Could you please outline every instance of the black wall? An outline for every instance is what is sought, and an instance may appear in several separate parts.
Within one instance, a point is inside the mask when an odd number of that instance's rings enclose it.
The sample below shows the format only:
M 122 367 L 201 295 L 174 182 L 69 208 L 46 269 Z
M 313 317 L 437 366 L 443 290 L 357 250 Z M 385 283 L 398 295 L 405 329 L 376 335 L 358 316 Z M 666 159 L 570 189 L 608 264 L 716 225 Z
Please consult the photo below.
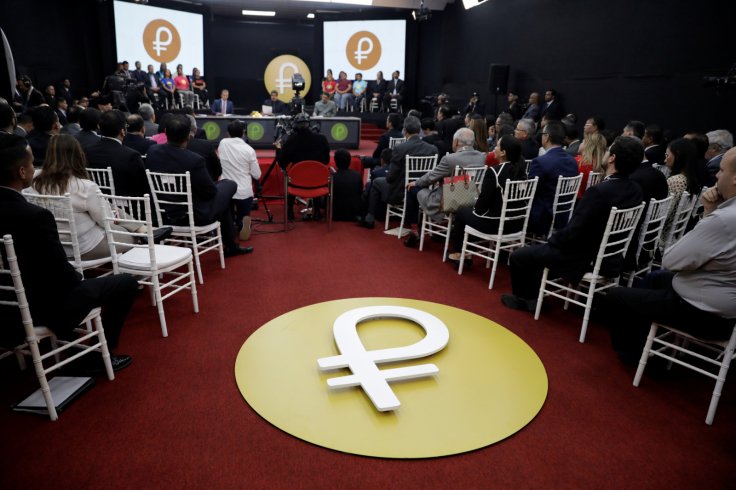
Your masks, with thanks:
M 584 118 L 593 114 L 602 115 L 612 128 L 621 128 L 627 119 L 658 122 L 678 133 L 687 130 L 735 129 L 736 91 L 721 93 L 702 86 L 703 75 L 724 75 L 736 60 L 736 39 L 730 27 L 731 17 L 723 8 L 728 2 L 709 0 L 694 3 L 689 0 L 492 0 L 466 12 L 458 0 L 423 24 L 408 20 L 406 81 L 409 102 L 404 108 L 412 107 L 422 96 L 445 91 L 461 106 L 473 91 L 483 93 L 488 112 L 493 112 L 493 99 L 488 90 L 488 73 L 491 62 L 511 65 L 510 88 L 526 97 L 529 92 L 556 88 L 566 109 Z M 86 93 L 99 87 L 116 62 L 111 2 L 94 0 L 57 1 L 45 0 L 5 0 L 0 3 L 0 24 L 10 41 L 19 73 L 30 73 L 38 88 L 69 76 L 75 88 Z M 258 22 L 212 16 L 206 8 L 162 0 L 151 0 L 149 4 L 204 13 L 205 77 L 213 96 L 222 88 L 229 88 L 237 105 L 257 109 L 267 94 L 262 79 L 266 63 L 277 54 L 293 53 L 308 63 L 317 82 L 323 70 L 322 59 L 321 23 L 312 21 L 288 21 Z M 410 18 L 407 12 L 380 11 L 360 18 Z M 328 20 L 356 20 L 353 15 Z M 503 107 L 506 97 L 499 97 L 499 107 Z M 318 90 L 313 83 L 312 99 Z

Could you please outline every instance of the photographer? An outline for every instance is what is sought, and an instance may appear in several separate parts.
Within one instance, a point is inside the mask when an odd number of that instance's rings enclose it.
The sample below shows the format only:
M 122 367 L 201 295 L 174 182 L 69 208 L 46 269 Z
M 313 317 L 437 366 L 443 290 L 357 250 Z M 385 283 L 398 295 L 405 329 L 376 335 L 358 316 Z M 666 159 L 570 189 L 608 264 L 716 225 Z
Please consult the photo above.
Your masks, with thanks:
M 293 119 L 293 132 L 286 135 L 286 139 L 282 146 L 281 142 L 284 138 L 278 139 L 275 143 L 277 150 L 277 155 L 278 163 L 285 171 L 289 165 L 308 160 L 318 161 L 326 165 L 330 162 L 330 149 L 326 137 L 313 131 L 310 125 L 310 117 L 304 113 L 300 113 Z M 288 204 L 288 213 L 289 219 L 293 219 L 293 208 L 294 198 L 289 195 Z

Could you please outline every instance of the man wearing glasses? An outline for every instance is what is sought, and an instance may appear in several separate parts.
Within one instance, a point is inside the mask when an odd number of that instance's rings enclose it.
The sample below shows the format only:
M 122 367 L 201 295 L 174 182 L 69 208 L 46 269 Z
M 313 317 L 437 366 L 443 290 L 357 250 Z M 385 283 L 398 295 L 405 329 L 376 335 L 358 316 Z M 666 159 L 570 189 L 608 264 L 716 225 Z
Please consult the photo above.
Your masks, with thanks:
M 537 157 L 539 153 L 539 147 L 533 136 L 535 134 L 536 126 L 535 122 L 531 119 L 520 119 L 518 122 L 514 131 L 514 136 L 521 142 L 522 148 L 522 155 L 525 160 L 530 160 Z

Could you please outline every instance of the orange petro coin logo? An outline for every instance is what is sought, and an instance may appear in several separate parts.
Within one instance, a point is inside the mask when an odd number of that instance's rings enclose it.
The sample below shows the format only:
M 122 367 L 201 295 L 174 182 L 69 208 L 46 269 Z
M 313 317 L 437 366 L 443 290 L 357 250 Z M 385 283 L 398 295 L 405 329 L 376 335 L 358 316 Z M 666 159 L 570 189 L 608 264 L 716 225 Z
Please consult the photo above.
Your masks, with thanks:
M 348 41 L 346 47 L 346 56 L 352 66 L 357 69 L 362 70 L 370 69 L 377 65 L 381 57 L 381 44 L 377 36 L 371 32 L 367 31 L 359 31 L 352 35 Z
M 162 19 L 155 19 L 146 25 L 143 34 L 143 42 L 146 52 L 156 61 L 160 63 L 168 63 L 174 61 L 178 55 L 181 49 L 181 38 L 177 30 L 174 25 L 167 21 Z

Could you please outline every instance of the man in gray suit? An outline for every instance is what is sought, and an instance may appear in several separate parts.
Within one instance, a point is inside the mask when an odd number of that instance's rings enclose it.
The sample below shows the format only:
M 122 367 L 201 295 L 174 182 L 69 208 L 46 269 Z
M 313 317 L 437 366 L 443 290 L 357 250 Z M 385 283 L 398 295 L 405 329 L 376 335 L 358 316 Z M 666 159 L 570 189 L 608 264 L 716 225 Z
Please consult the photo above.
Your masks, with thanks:
M 419 242 L 418 230 L 419 206 L 427 213 L 432 220 L 439 221 L 446 216 L 441 210 L 442 187 L 440 186 L 430 189 L 430 186 L 446 177 L 453 175 L 456 167 L 467 168 L 485 166 L 485 155 L 474 149 L 475 136 L 473 131 L 467 128 L 460 128 L 454 134 L 452 143 L 453 153 L 449 153 L 443 157 L 435 168 L 414 182 L 409 183 L 407 187 L 407 194 L 405 222 L 409 224 L 411 232 L 404 243 L 407 247 L 415 247 Z
M 410 115 L 404 122 L 404 133 L 407 141 L 397 146 L 393 149 L 391 161 L 386 176 L 374 179 L 368 199 L 368 211 L 365 217 L 359 224 L 366 228 L 372 229 L 375 225 L 375 215 L 380 205 L 385 202 L 396 204 L 403 202 L 405 180 L 406 156 L 426 156 L 435 155 L 439 152 L 435 146 L 425 142 L 419 138 L 421 127 L 420 119 Z

